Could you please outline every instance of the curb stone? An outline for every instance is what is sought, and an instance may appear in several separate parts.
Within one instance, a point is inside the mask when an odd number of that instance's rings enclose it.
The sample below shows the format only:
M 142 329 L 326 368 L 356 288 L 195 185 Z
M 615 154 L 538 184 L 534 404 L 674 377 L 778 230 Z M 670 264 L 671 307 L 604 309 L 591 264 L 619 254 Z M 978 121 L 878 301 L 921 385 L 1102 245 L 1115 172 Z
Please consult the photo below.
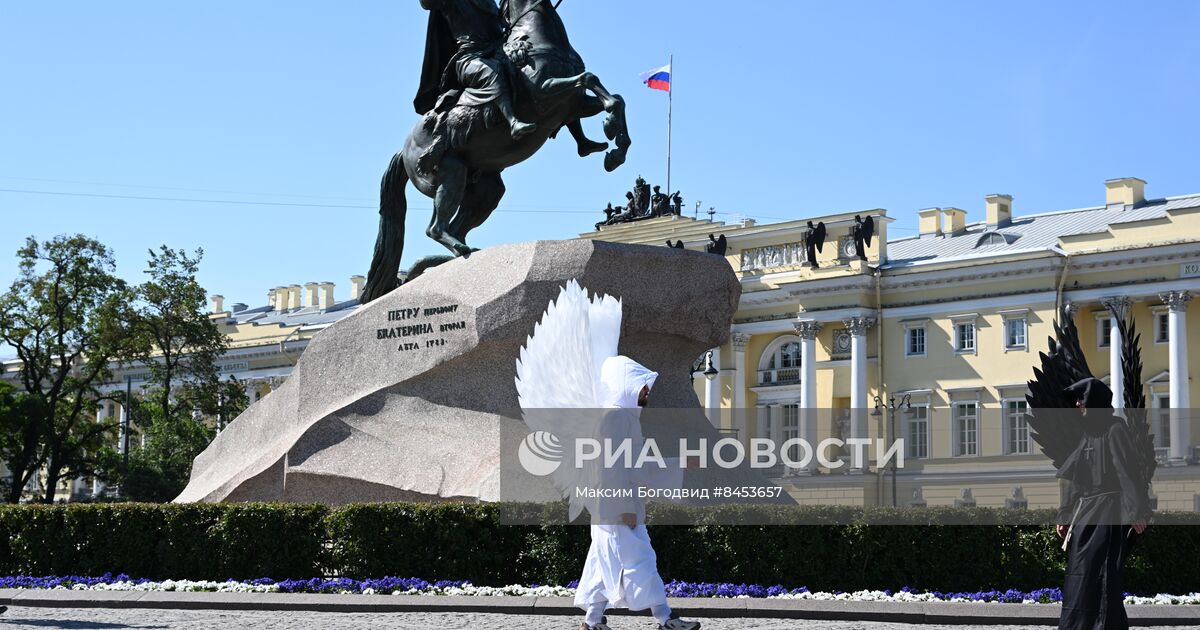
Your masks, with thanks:
M 96 591 L 0 589 L 0 605 L 60 608 L 160 609 L 384 613 L 403 612 L 454 612 L 559 615 L 580 615 L 569 597 L 366 595 L 121 591 Z M 764 618 L 958 625 L 1057 625 L 1059 605 L 931 602 L 907 603 L 734 598 L 671 598 L 668 603 L 683 616 L 710 618 Z M 1200 606 L 1126 605 L 1131 626 L 1200 626 Z M 625 615 L 629 611 L 610 611 L 614 615 Z

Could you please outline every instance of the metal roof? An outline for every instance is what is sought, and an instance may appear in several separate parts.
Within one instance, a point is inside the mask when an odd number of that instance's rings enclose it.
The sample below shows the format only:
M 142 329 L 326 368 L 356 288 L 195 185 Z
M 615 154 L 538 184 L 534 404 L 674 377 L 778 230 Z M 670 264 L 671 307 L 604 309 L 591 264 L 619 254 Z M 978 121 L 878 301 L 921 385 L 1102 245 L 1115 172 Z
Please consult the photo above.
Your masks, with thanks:
M 1061 237 L 1106 232 L 1112 225 L 1166 217 L 1169 210 L 1200 206 L 1200 194 L 1188 196 L 1147 201 L 1139 206 L 1113 205 L 1015 217 L 1006 226 L 990 229 L 985 222 L 969 224 L 964 231 L 953 235 L 937 235 L 929 234 L 888 241 L 888 260 L 884 268 L 904 267 L 919 264 L 1034 251 L 1053 250 Z M 990 232 L 1002 235 L 1005 241 L 1001 243 L 996 239 L 984 239 L 983 235 Z
M 314 307 L 306 307 L 288 311 L 278 312 L 268 305 L 245 310 L 230 314 L 230 323 L 240 324 L 294 326 L 308 326 L 329 324 L 337 321 L 353 312 L 359 305 L 358 300 L 346 300 L 334 304 L 332 308 L 324 310 Z

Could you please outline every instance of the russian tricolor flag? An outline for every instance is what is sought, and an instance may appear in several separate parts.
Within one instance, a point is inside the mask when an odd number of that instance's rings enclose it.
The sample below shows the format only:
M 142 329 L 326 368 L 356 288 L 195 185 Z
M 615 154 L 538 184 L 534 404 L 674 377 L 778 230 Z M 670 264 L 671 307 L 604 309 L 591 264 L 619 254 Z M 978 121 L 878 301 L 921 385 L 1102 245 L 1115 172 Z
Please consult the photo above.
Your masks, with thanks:
M 642 82 L 652 89 L 654 89 L 671 92 L 671 64 L 668 65 L 646 72 L 641 75 Z

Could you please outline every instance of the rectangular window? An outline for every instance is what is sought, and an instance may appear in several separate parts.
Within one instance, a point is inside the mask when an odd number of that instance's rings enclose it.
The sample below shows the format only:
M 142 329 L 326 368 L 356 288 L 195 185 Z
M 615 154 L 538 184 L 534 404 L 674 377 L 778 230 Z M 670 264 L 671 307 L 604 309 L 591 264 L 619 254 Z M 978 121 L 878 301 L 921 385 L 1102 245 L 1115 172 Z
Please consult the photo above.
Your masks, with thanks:
M 1030 454 L 1030 434 L 1026 416 L 1028 408 L 1027 400 L 1009 400 L 1004 402 L 1004 423 L 1006 435 L 1005 445 L 1005 454 Z
M 926 330 L 924 326 L 911 328 L 907 329 L 907 335 L 906 356 L 922 356 L 926 355 Z
M 1026 348 L 1026 327 L 1027 323 L 1026 318 L 1021 318 L 1013 318 L 1007 319 L 1005 323 L 1006 341 L 1006 348 Z
M 975 350 L 975 340 L 976 328 L 974 322 L 961 322 L 956 324 L 956 350 L 960 352 L 970 352 Z
M 1156 450 L 1166 452 L 1170 446 L 1170 399 L 1169 394 L 1155 393 L 1152 399 L 1152 413 L 1154 419 L 1151 424 L 1151 430 L 1153 431 Z
M 784 442 L 801 437 L 799 434 L 799 415 L 800 406 L 797 404 L 784 404 L 782 407 L 782 438 Z M 800 447 L 794 444 L 789 450 L 789 458 L 793 461 L 798 461 L 801 457 Z
M 1097 329 L 1098 347 L 1109 347 L 1111 344 L 1111 328 L 1110 317 L 1097 318 Z
M 954 403 L 955 456 L 978 455 L 978 403 L 974 402 L 967 403 Z
M 1155 315 L 1155 343 L 1168 343 L 1170 334 L 1169 331 L 1169 318 L 1167 313 L 1159 313 Z
M 907 430 L 905 438 L 907 441 L 906 448 L 908 458 L 928 458 L 929 454 L 929 406 L 913 406 L 908 412 Z

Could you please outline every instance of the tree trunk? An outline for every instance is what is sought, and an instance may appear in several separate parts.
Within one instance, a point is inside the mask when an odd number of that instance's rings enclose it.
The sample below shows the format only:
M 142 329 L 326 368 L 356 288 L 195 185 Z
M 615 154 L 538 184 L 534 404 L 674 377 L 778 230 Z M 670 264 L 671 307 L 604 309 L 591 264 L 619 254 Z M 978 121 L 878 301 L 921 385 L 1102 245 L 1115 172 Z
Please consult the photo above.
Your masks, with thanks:
M 27 477 L 22 482 L 23 472 L 13 472 L 13 478 L 12 485 L 9 489 L 8 495 L 6 499 L 6 503 L 14 504 L 19 503 L 24 486 L 28 481 Z
M 58 460 L 60 459 L 55 455 L 52 455 L 47 465 L 46 472 L 46 488 L 43 497 L 42 502 L 46 504 L 53 504 L 58 482 L 60 481 L 62 467 Z

